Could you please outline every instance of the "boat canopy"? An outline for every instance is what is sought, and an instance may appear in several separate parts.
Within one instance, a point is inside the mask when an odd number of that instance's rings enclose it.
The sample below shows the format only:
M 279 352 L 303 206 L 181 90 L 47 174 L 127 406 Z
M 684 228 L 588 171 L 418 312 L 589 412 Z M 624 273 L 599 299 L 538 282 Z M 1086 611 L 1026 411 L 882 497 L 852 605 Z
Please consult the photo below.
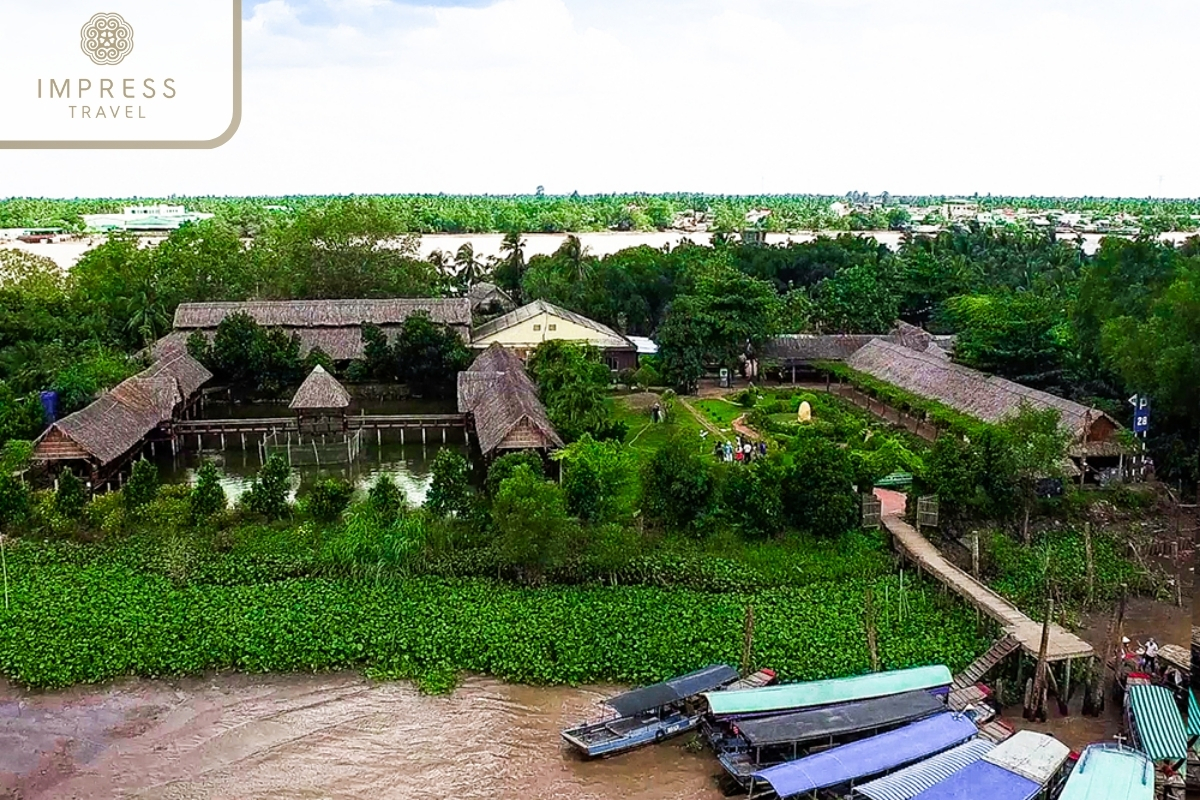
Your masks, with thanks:
M 964 715 L 946 712 L 894 730 L 753 773 L 753 780 L 768 782 L 779 797 L 783 798 L 845 784 L 900 768 L 942 752 L 974 737 L 978 733 L 974 723 Z
M 1140 749 L 1154 761 L 1186 759 L 1188 748 L 1184 724 L 1174 697 L 1166 687 L 1150 685 L 1130 685 L 1127 690 L 1127 700 Z
M 797 710 L 850 702 L 920 690 L 931 690 L 950 686 L 952 679 L 949 669 L 941 664 L 879 673 L 873 673 L 847 678 L 787 684 L 756 689 L 716 692 L 705 695 L 713 715 L 727 717 L 769 713 L 784 710 Z
M 956 772 L 949 777 L 915 796 L 912 800 L 978 800 L 983 797 L 989 800 L 1031 800 L 1043 791 L 1043 787 L 1027 778 L 981 759 Z
M 1107 744 L 1096 744 L 1086 748 L 1065 784 L 1058 800 L 1153 800 L 1155 796 L 1155 771 L 1153 763 L 1143 754 L 1127 747 Z
M 980 759 L 995 747 L 995 743 L 978 737 L 931 758 L 904 768 L 896 772 L 861 785 L 855 789 L 854 796 L 875 800 L 910 800 L 921 792 L 942 781 Z
M 759 746 L 827 739 L 915 721 L 946 710 L 945 703 L 924 691 L 915 691 L 840 705 L 817 708 L 795 713 L 740 721 L 736 729 L 751 746 Z
M 623 717 L 632 716 L 642 712 L 663 706 L 700 694 L 736 680 L 739 674 L 732 668 L 726 665 L 714 665 L 704 669 L 675 678 L 665 682 L 636 689 L 606 700 L 605 704 L 612 708 Z
M 1186 728 L 1189 743 L 1200 737 L 1200 704 L 1197 700 L 1194 689 L 1189 689 L 1188 710 Z
M 1018 732 L 991 750 L 983 760 L 1027 778 L 1042 786 L 1046 786 L 1070 756 L 1070 748 L 1052 736 L 1025 730 Z

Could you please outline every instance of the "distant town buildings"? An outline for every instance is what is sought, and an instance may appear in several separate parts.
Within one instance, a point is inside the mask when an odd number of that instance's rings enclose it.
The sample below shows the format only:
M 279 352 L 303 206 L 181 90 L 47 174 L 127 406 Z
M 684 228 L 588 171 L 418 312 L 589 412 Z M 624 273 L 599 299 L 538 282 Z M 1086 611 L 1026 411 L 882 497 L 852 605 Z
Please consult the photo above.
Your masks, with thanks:
M 186 222 L 192 222 L 212 218 L 214 214 L 195 212 L 188 212 L 184 206 L 162 205 L 124 207 L 122 214 L 107 214 L 83 215 L 83 220 L 88 231 L 107 232 L 117 230 L 151 232 L 175 230 Z

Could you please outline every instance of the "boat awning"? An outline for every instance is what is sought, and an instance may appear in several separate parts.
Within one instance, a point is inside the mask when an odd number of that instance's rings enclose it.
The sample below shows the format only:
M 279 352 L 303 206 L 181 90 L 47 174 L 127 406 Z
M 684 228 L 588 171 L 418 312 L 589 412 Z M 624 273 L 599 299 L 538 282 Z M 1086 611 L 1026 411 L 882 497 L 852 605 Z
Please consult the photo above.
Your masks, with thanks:
M 1164 687 L 1149 685 L 1132 685 L 1127 688 L 1127 698 L 1140 749 L 1154 761 L 1186 759 L 1188 747 L 1182 716 L 1171 692 Z
M 981 738 L 974 739 L 924 761 L 912 765 L 891 774 L 864 784 L 855 789 L 855 795 L 870 800 L 910 800 L 921 792 L 946 779 L 958 771 L 979 760 L 996 746 L 993 742 Z
M 983 760 L 979 760 L 958 771 L 945 780 L 916 795 L 912 800 L 979 800 L 983 798 L 990 800 L 1031 800 L 1041 792 L 1043 787 L 1029 779 Z
M 717 716 L 741 716 L 791 710 L 796 710 L 856 701 L 914 691 L 948 687 L 953 680 L 949 669 L 941 664 L 879 673 L 873 673 L 847 678 L 781 685 L 755 689 L 719 692 L 705 695 L 712 713 Z
M 736 729 L 750 745 L 757 746 L 825 739 L 915 721 L 945 711 L 946 707 L 942 701 L 925 691 L 917 691 L 840 705 L 824 707 L 795 713 L 740 721 Z
M 990 751 L 984 760 L 1009 771 L 1027 778 L 1042 786 L 1046 785 L 1059 770 L 1070 755 L 1070 750 L 1065 744 L 1050 736 L 1026 730 L 1016 733 Z
M 978 733 L 974 723 L 964 715 L 943 713 L 892 731 L 840 746 L 790 762 L 755 772 L 752 778 L 769 783 L 778 795 L 783 798 L 845 784 L 900 768 L 942 752 L 974 737 Z
M 1200 703 L 1198 703 L 1194 689 L 1189 689 L 1187 724 L 1186 730 L 1189 740 L 1195 737 L 1200 737 Z
M 1153 763 L 1144 755 L 1132 749 L 1115 745 L 1091 745 L 1084 750 L 1077 764 L 1066 782 L 1058 800 L 1152 800 L 1155 796 L 1155 772 Z
M 727 665 L 714 665 L 704 669 L 661 683 L 639 688 L 606 700 L 606 704 L 622 716 L 631 716 L 644 711 L 660 707 L 696 695 L 726 684 L 739 678 L 737 672 Z

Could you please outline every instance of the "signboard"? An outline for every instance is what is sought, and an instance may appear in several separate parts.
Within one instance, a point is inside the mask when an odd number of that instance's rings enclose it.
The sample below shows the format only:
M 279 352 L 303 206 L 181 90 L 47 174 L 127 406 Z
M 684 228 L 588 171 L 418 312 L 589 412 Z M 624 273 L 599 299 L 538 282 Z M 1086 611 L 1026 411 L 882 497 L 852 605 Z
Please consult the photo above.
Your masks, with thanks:
M 883 488 L 897 486 L 911 485 L 913 481 L 913 477 L 911 473 L 903 472 L 894 472 L 876 481 L 875 486 Z
M 720 386 L 723 388 L 730 388 L 730 371 L 726 368 L 721 368 L 719 372 L 720 380 Z
M 1133 423 L 1133 429 L 1134 433 L 1145 435 L 1149 428 L 1150 410 L 1150 402 L 1148 397 L 1144 395 L 1136 395 L 1129 399 L 1135 409 Z

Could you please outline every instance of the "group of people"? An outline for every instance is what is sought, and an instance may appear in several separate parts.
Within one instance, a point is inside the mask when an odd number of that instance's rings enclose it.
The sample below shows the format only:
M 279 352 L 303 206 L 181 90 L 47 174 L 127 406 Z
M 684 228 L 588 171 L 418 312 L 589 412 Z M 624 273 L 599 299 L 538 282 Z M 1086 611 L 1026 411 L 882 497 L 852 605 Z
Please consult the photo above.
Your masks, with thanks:
M 1131 640 L 1127 637 L 1122 637 L 1123 658 L 1129 659 L 1136 658 L 1141 668 L 1150 674 L 1157 674 L 1158 668 L 1157 660 L 1159 651 L 1159 647 L 1153 637 L 1149 637 L 1144 646 L 1139 642 L 1136 651 L 1131 647 Z
M 756 443 L 738 434 L 736 438 L 736 444 L 726 441 L 715 441 L 713 452 L 714 456 L 718 461 L 744 463 L 749 463 L 756 457 L 764 457 L 767 453 L 767 444 L 761 441 Z

